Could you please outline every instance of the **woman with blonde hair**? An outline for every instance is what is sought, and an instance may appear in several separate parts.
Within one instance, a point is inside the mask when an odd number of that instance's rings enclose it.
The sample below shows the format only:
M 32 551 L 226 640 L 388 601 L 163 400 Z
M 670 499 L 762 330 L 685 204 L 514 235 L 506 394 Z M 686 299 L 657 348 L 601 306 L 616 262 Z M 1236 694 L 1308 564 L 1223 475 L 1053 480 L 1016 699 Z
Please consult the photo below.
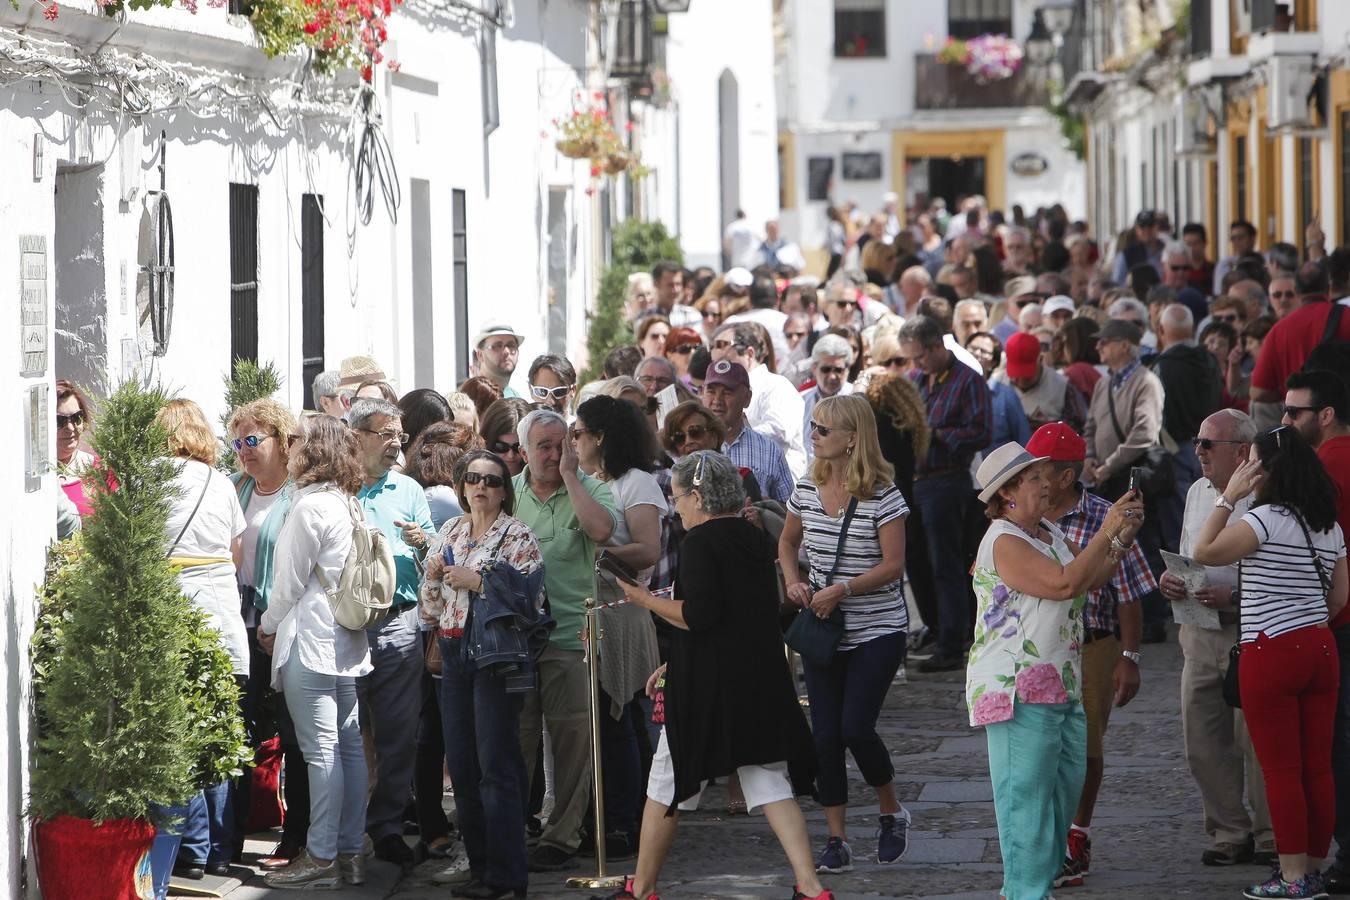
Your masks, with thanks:
M 852 869 L 852 855 L 845 828 L 848 794 L 844 749 L 850 750 L 859 771 L 877 793 L 880 815 L 876 858 L 883 864 L 895 862 L 905 853 L 911 817 L 897 799 L 889 751 L 876 731 L 877 716 L 904 654 L 908 619 L 901 578 L 904 566 L 906 501 L 894 484 L 894 472 L 880 448 L 875 417 L 867 399 L 856 393 L 821 399 L 813 409 L 810 427 L 814 458 L 810 474 L 797 482 L 779 544 L 779 558 L 789 599 L 823 619 L 842 620 L 843 637 L 828 663 L 803 661 L 820 770 L 817 780 L 818 798 L 825 812 L 829 833 L 827 844 L 817 859 L 817 871 L 835 873 Z M 797 554 L 804 543 L 809 564 L 809 582 L 800 579 Z
M 242 555 L 241 538 L 246 524 L 231 481 L 214 470 L 220 446 L 201 408 L 190 400 L 176 399 L 164 405 L 155 422 L 166 430 L 168 454 L 177 460 L 176 493 L 170 504 L 165 537 L 168 560 L 178 573 L 179 586 L 195 607 L 207 616 L 210 627 L 219 632 L 221 644 L 229 656 L 235 678 L 242 688 L 250 671 L 249 643 L 240 610 L 236 573 Z M 196 880 L 206 874 L 227 875 L 231 859 L 238 848 L 234 832 L 234 796 L 228 781 L 200 791 L 188 805 L 175 875 Z

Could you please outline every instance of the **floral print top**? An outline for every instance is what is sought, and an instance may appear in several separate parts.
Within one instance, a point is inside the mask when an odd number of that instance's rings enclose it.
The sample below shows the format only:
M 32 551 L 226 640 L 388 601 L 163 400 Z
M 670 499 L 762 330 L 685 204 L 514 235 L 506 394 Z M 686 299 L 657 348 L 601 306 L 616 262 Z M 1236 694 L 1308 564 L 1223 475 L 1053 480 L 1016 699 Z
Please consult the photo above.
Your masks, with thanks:
M 1032 538 L 1013 523 L 1001 518 L 992 522 L 978 550 L 972 581 L 977 600 L 977 620 L 967 668 L 966 698 L 972 727 L 1012 720 L 1015 702 L 1047 704 L 1081 701 L 1081 644 L 1083 637 L 1083 611 L 1087 601 L 1086 593 L 1068 601 L 1046 600 L 1012 590 L 1001 580 L 994 564 L 994 543 L 1005 534 L 1032 544 L 1040 552 L 1065 566 L 1073 557 L 1059 528 L 1044 520 L 1040 524 L 1053 536 L 1050 543 Z
M 532 530 L 520 520 L 501 512 L 491 527 L 476 541 L 470 540 L 471 516 L 465 515 L 446 521 L 430 544 L 419 598 L 422 615 L 428 620 L 435 618 L 444 636 L 457 637 L 463 634 L 473 594 L 467 591 L 457 591 L 444 581 L 444 570 L 447 565 L 461 565 L 480 572 L 496 559 L 510 565 L 523 574 L 528 574 L 543 565 L 542 555 Z

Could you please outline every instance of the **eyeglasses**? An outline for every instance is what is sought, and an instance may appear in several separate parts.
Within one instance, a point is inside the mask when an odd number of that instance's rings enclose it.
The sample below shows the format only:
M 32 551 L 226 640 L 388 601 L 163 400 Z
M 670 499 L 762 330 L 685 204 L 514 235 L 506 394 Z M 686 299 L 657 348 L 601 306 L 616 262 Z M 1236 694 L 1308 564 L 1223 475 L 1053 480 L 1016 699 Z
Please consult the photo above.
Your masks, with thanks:
M 1188 262 L 1179 264 L 1170 262 L 1166 264 L 1169 269 L 1176 271 L 1189 271 L 1194 267 Z
M 550 388 L 531 384 L 529 386 L 532 395 L 537 399 L 542 400 L 550 398 L 554 400 L 563 400 L 572 389 L 572 386 L 562 386 Z
M 671 502 L 673 503 L 678 500 L 688 496 L 693 493 L 693 489 L 677 494 L 672 494 L 671 498 Z
M 56 414 L 56 423 L 58 429 L 70 426 L 77 427 L 83 426 L 85 422 L 85 415 L 82 410 L 68 415 Z
M 708 427 L 701 425 L 690 425 L 683 431 L 674 431 L 667 433 L 672 445 L 677 448 L 683 445 L 687 438 L 696 441 L 701 440 L 708 434 Z
M 806 337 L 806 332 L 785 332 L 785 337 L 789 340 L 798 340 Z
M 401 444 L 406 443 L 409 437 L 406 433 L 398 432 L 377 432 L 369 429 L 361 428 L 355 428 L 354 430 L 378 437 L 383 443 L 397 443 Z
M 676 354 L 686 355 L 692 353 L 698 345 L 694 344 L 684 344 L 673 348 L 668 348 L 668 352 L 678 353 Z
M 739 354 L 743 354 L 748 345 L 726 340 L 716 340 L 712 345 L 714 350 L 721 350 L 733 349 Z
M 264 441 L 276 435 L 266 434 L 260 435 L 256 434 L 252 434 L 241 438 L 236 438 L 231 442 L 236 452 L 240 451 L 246 446 L 250 448 L 256 448 Z
M 809 423 L 809 427 L 812 432 L 818 433 L 821 437 L 826 438 L 834 431 L 849 431 L 853 430 L 837 426 L 825 426 L 813 420 Z
M 495 353 L 506 353 L 515 354 L 519 352 L 518 344 L 514 342 L 496 342 L 486 345 L 485 349 Z
M 1294 299 L 1297 295 L 1294 290 L 1289 290 L 1287 291 L 1272 291 L 1270 295 L 1271 299 Z
M 1241 444 L 1246 442 L 1235 440 L 1222 440 L 1196 437 L 1192 439 L 1193 447 L 1197 450 L 1204 450 L 1208 451 L 1213 450 L 1215 445 L 1220 444 Z
M 897 356 L 880 362 L 879 365 L 886 368 L 902 368 L 908 365 L 908 361 L 905 357 Z
M 1319 407 L 1305 406 L 1282 405 L 1282 414 L 1291 419 L 1297 419 L 1302 412 L 1311 411 L 1318 411 Z
M 648 375 L 638 376 L 638 382 L 645 386 L 659 386 L 664 387 L 673 384 L 673 379 L 665 376 Z
M 490 488 L 503 488 L 506 480 L 500 475 L 470 471 L 465 473 L 463 480 L 465 484 L 474 485 L 481 483 Z
M 721 313 L 718 311 L 708 311 L 706 310 L 702 312 L 702 318 L 705 320 L 713 320 L 721 318 Z
M 842 299 L 830 301 L 835 305 L 842 308 L 857 305 L 857 300 Z
M 1238 316 L 1235 314 L 1228 315 L 1222 314 L 1215 314 L 1210 317 L 1213 322 L 1219 322 L 1234 325 L 1238 322 Z
M 845 367 L 839 366 L 819 366 L 820 373 L 824 375 L 840 375 L 848 371 Z
M 492 452 L 501 455 L 509 453 L 516 454 L 520 452 L 520 443 L 509 443 L 501 441 L 495 441 L 487 448 Z

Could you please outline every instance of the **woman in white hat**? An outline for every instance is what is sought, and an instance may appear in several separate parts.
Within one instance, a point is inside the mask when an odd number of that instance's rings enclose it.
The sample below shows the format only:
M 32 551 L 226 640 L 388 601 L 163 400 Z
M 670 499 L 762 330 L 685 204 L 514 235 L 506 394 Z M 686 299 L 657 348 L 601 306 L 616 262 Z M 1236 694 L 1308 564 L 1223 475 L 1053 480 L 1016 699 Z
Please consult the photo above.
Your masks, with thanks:
M 1004 871 L 1002 895 L 1007 900 L 1040 900 L 1048 896 L 1065 854 L 1064 842 L 1083 783 L 1086 764 L 1086 721 L 1081 702 L 1080 650 L 1086 592 L 1107 583 L 1143 521 L 1143 504 L 1129 491 L 1110 509 L 1098 533 L 1081 549 L 1067 543 L 1060 529 L 1043 518 L 1049 505 L 1044 457 L 1033 457 L 1018 443 L 1007 443 L 985 457 L 976 475 L 991 524 L 979 547 L 972 580 L 978 603 L 975 633 L 967 668 L 967 701 L 972 726 L 985 726 Z

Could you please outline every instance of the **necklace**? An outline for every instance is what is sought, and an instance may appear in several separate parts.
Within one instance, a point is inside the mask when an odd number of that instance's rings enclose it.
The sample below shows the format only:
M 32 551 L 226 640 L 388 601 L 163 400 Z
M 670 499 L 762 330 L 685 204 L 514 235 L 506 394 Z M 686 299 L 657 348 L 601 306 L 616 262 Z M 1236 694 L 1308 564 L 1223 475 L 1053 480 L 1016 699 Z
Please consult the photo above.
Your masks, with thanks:
M 272 490 L 268 491 L 262 489 L 260 484 L 255 478 L 255 486 L 254 493 L 259 496 L 272 496 L 278 493 L 285 485 L 284 479 L 277 487 Z

